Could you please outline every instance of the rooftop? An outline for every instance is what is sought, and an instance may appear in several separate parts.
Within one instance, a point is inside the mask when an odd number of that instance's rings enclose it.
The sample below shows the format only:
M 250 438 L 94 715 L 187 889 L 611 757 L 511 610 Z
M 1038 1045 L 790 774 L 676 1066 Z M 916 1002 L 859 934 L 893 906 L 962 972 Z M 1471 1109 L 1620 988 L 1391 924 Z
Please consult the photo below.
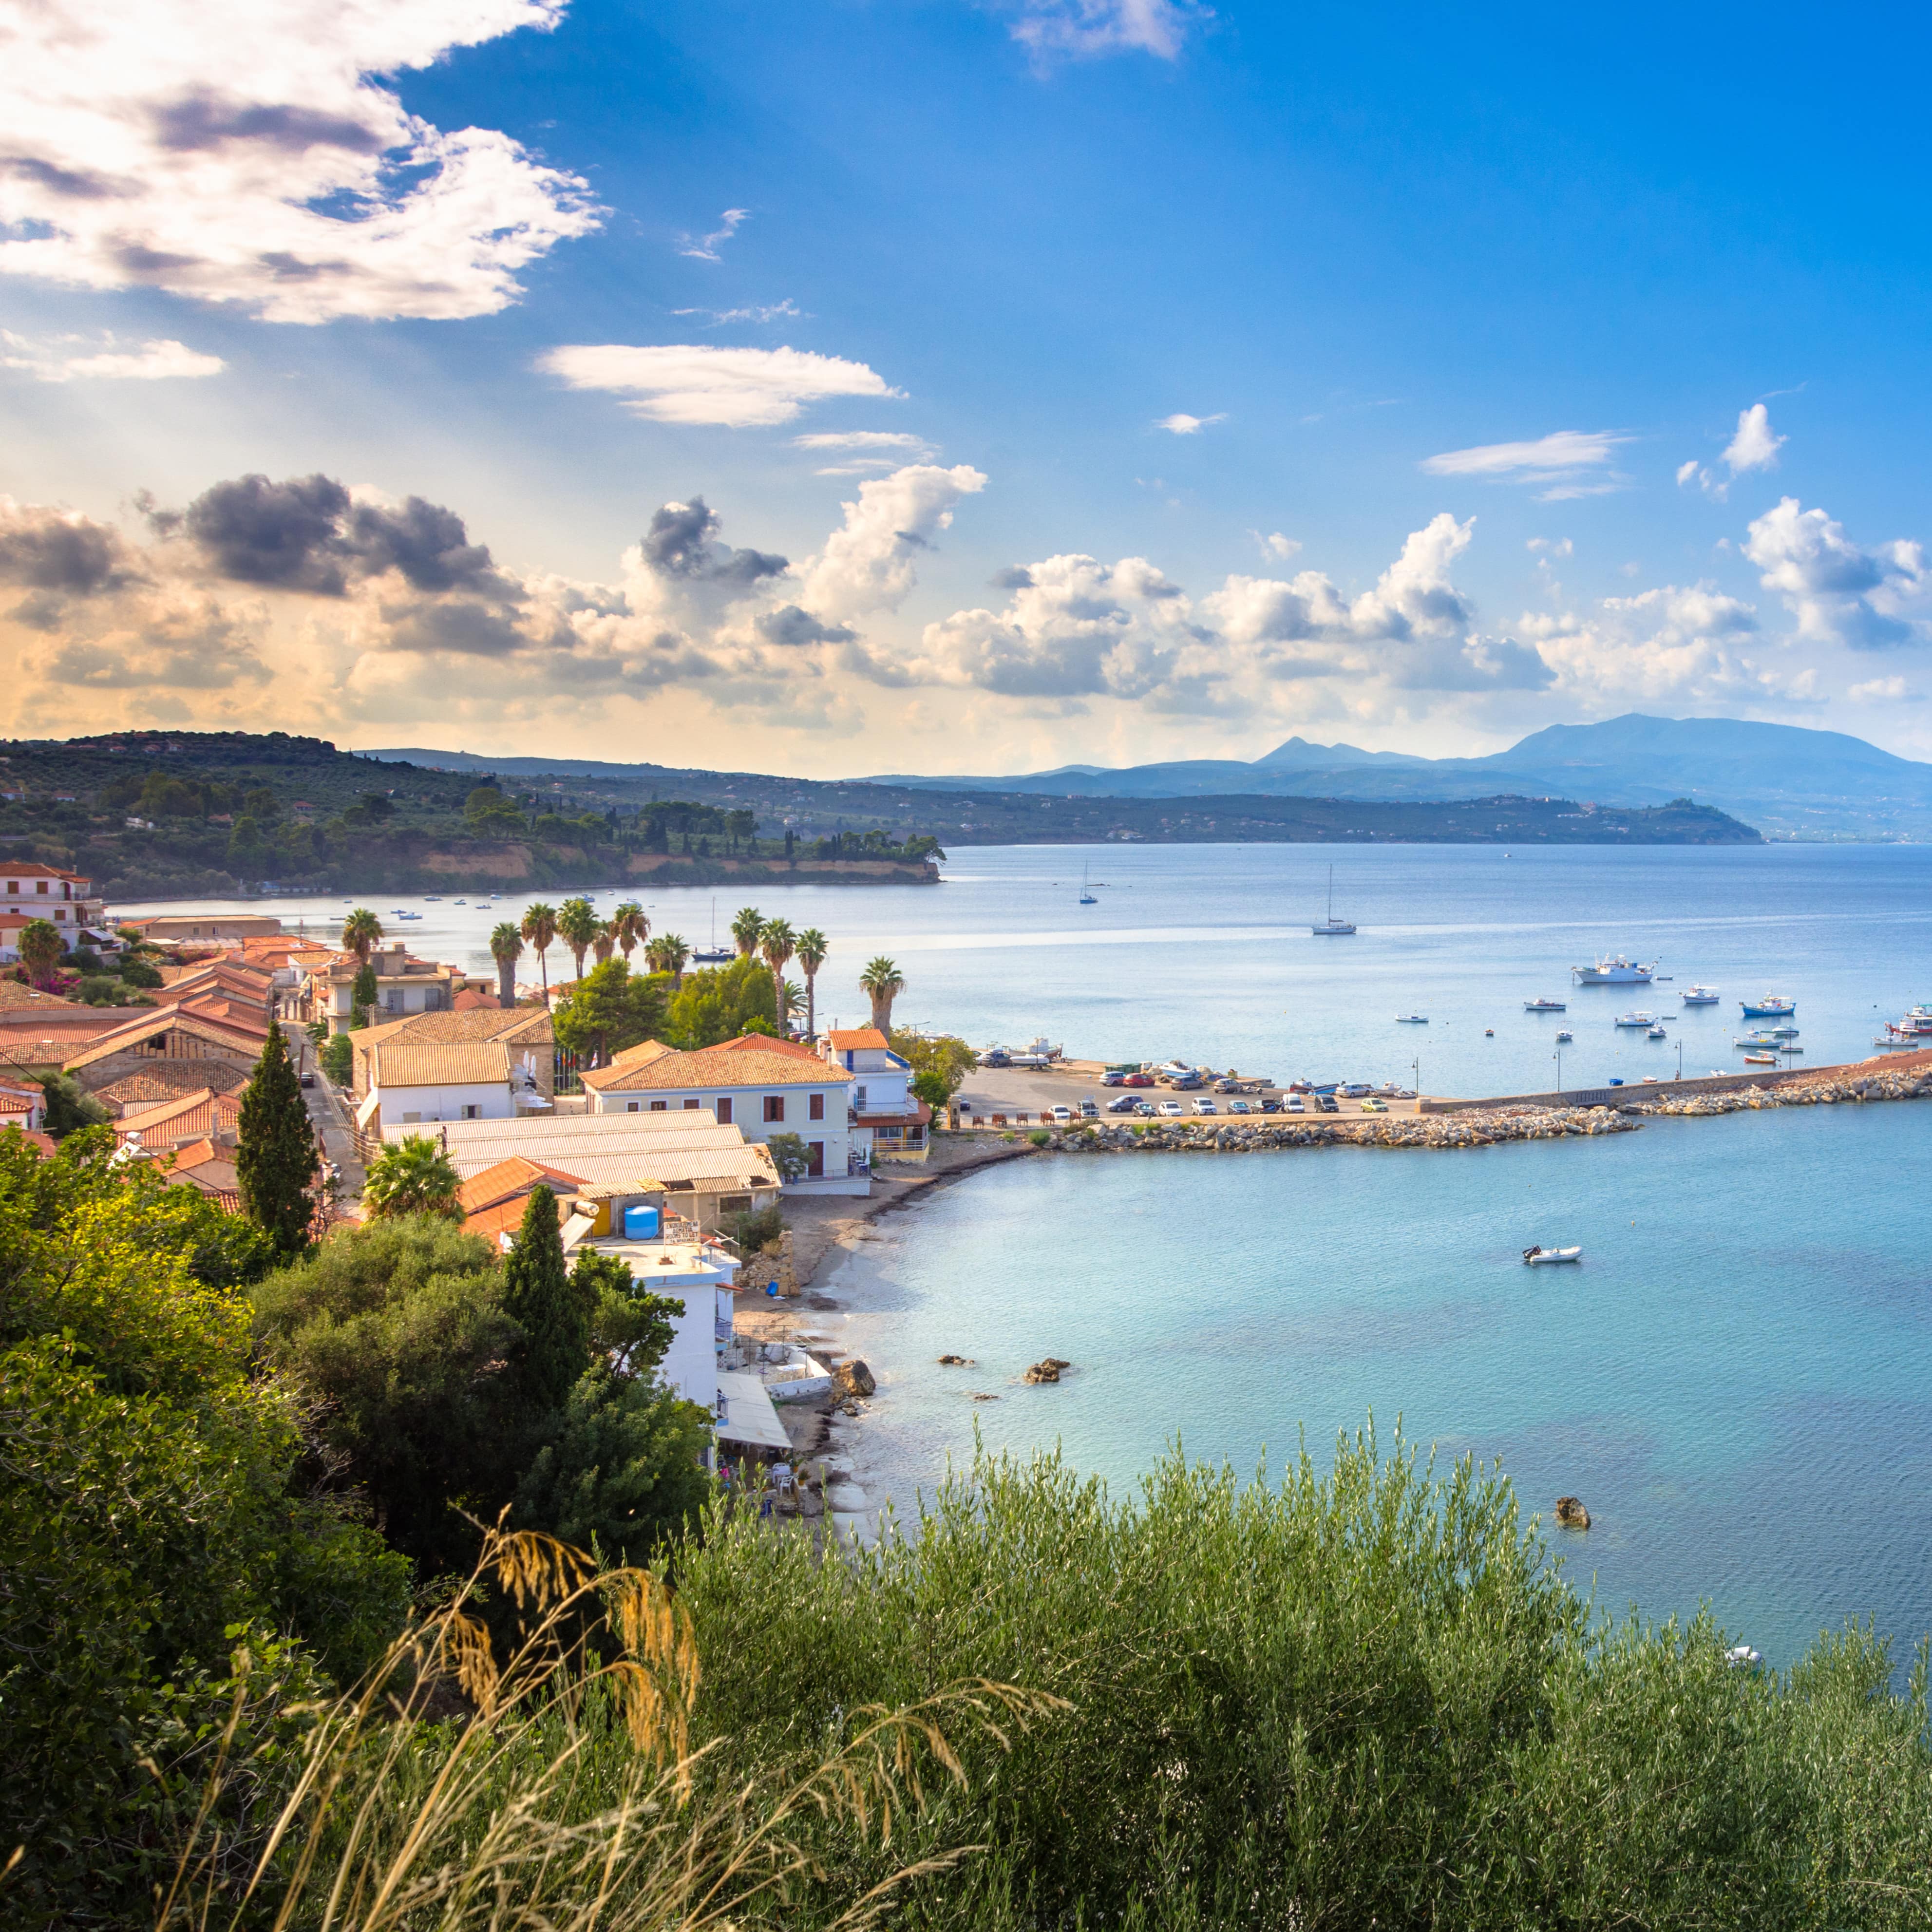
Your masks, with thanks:
M 581 1076 L 584 1085 L 598 1092 L 752 1089 L 792 1085 L 828 1086 L 851 1082 L 851 1074 L 829 1065 L 809 1051 L 781 1050 L 781 1042 L 752 1035 L 722 1046 L 690 1052 L 668 1051 L 650 1060 L 586 1072 Z
M 469 1216 L 525 1194 L 539 1184 L 549 1185 L 558 1191 L 578 1192 L 583 1184 L 578 1175 L 518 1154 L 481 1170 L 464 1181 L 458 1192 L 458 1203 Z
M 838 1051 L 875 1050 L 890 1051 L 890 1042 L 885 1034 L 876 1028 L 829 1030 L 825 1037 L 833 1048 Z
M 507 1084 L 511 1072 L 508 1048 L 501 1040 L 439 1042 L 404 1037 L 380 1042 L 370 1053 L 371 1088 L 408 1088 L 428 1087 Z

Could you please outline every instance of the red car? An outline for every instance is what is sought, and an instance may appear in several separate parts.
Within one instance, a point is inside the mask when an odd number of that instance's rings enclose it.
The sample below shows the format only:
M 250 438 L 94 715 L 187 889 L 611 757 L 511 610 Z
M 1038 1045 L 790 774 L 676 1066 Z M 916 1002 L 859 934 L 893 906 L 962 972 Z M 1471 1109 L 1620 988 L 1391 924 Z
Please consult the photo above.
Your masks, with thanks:
M 1143 1072 L 1124 1075 L 1120 1083 L 1124 1087 L 1143 1088 L 1153 1087 L 1155 1084 L 1154 1077 Z

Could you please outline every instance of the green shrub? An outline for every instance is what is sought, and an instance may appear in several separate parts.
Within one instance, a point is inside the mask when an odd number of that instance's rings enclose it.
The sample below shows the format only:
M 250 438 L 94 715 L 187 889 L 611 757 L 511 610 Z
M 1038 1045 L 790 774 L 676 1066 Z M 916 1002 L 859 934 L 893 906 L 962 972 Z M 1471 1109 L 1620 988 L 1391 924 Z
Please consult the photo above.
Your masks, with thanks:
M 326 1078 L 338 1088 L 348 1087 L 353 1077 L 353 1045 L 346 1032 L 329 1036 L 321 1046 L 317 1059 Z
M 775 1201 L 764 1208 L 725 1218 L 722 1231 L 738 1247 L 741 1253 L 748 1256 L 778 1239 L 784 1228 L 780 1204 Z
M 120 977 L 127 985 L 144 989 L 158 989 L 164 983 L 163 976 L 157 968 L 143 958 L 129 954 L 122 959 L 119 967 Z
M 1029 1132 L 1027 1136 L 1028 1141 L 1035 1148 L 1043 1148 L 1049 1144 L 1052 1138 L 1051 1132 L 1046 1129 L 1035 1129 Z

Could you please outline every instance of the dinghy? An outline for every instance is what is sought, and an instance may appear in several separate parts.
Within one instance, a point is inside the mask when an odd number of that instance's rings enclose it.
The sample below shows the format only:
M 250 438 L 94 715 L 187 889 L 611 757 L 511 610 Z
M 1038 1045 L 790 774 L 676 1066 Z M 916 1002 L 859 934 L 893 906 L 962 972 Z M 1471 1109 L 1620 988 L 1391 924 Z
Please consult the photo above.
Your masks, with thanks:
M 1580 1245 L 1548 1250 L 1537 1244 L 1524 1250 L 1522 1258 L 1526 1264 L 1534 1266 L 1550 1264 L 1575 1262 L 1580 1260 Z

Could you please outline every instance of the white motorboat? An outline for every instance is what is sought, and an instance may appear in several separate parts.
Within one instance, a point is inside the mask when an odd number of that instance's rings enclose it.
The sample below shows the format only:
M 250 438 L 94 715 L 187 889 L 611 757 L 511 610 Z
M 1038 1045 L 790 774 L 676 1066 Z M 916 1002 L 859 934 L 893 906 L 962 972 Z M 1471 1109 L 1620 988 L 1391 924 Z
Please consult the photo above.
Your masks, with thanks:
M 1573 979 L 1579 984 L 1616 984 L 1648 983 L 1654 978 L 1657 962 L 1633 962 L 1623 955 L 1600 957 L 1592 964 L 1572 968 Z
M 1574 1042 L 1574 1033 L 1567 1028 L 1558 1030 L 1554 1037 L 1557 1043 L 1568 1043 Z
M 1684 1006 L 1703 1006 L 1719 1004 L 1721 997 L 1719 990 L 1694 983 L 1678 997 Z
M 1655 1016 L 1650 1013 L 1632 1010 L 1618 1017 L 1613 1023 L 1617 1028 L 1647 1030 L 1656 1024 Z
M 1396 1024 L 1424 1024 L 1428 1023 L 1427 1016 L 1418 1012 L 1412 1012 L 1396 1016 Z
M 1523 1002 L 1523 1010 L 1528 1012 L 1563 1012 L 1567 1010 L 1564 1002 L 1545 996 Z
M 1647 1037 L 1654 1040 L 1662 1040 L 1666 1037 L 1666 1028 L 1660 1022 L 1648 1028 Z
M 1356 926 L 1348 921 L 1336 919 L 1333 911 L 1333 868 L 1332 865 L 1329 869 L 1328 912 L 1324 921 L 1311 926 L 1311 934 L 1315 936 L 1339 936 L 1353 935 L 1356 932 Z
M 1545 1264 L 1576 1262 L 1580 1260 L 1581 1250 L 1580 1245 L 1546 1250 L 1538 1245 L 1524 1250 L 1522 1258 L 1526 1264 L 1536 1266 Z

